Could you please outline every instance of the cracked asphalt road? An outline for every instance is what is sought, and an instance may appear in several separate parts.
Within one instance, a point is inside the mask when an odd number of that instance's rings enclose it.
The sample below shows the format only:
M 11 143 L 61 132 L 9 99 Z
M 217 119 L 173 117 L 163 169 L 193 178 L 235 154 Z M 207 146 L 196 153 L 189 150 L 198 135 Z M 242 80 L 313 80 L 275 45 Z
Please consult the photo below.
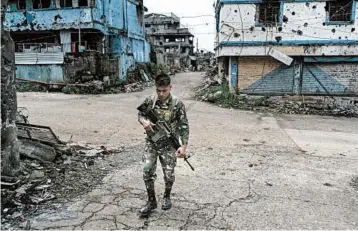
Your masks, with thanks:
M 146 201 L 140 161 L 144 146 L 144 136 L 142 128 L 137 123 L 136 108 L 147 95 L 155 92 L 153 87 L 142 92 L 126 94 L 92 96 L 37 93 L 18 93 L 19 106 L 27 107 L 30 112 L 29 122 L 49 126 L 64 140 L 69 140 L 72 134 L 74 141 L 86 141 L 93 144 L 127 146 L 127 152 L 119 154 L 113 158 L 113 164 L 119 166 L 113 172 L 105 177 L 102 184 L 88 194 L 75 198 L 73 202 L 57 206 L 58 210 L 45 213 L 31 219 L 31 228 L 36 229 L 96 230 L 101 229 L 261 229 L 358 229 L 358 190 L 350 184 L 358 174 L 358 119 L 294 115 L 275 115 L 225 109 L 191 99 L 192 88 L 200 84 L 202 73 L 182 73 L 173 77 L 174 86 L 173 93 L 182 98 L 189 109 L 188 115 L 191 132 L 189 148 L 190 161 L 195 168 L 194 172 L 180 159 L 176 171 L 176 180 L 173 190 L 173 208 L 168 211 L 160 210 L 161 199 L 164 191 L 163 175 L 159 166 L 157 172 L 156 192 L 159 200 L 159 208 L 147 219 L 139 219 L 137 211 Z M 133 158 L 130 162 L 121 160 L 129 157 Z

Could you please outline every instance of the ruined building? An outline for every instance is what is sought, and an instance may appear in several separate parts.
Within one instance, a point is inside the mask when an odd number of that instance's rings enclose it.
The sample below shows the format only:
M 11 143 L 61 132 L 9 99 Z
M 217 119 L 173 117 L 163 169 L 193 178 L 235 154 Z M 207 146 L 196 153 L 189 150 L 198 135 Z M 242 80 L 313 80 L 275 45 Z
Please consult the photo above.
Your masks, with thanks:
M 194 45 L 193 44 L 193 40 L 194 36 L 190 33 L 188 28 L 180 28 L 180 18 L 173 13 L 167 14 L 158 14 L 153 13 L 145 15 L 145 28 L 148 39 L 156 55 L 157 64 L 167 64 L 171 66 L 182 67 L 189 67 L 191 64 L 191 58 L 190 58 L 193 54 Z
M 100 75 L 106 74 L 118 80 L 125 80 L 128 70 L 135 66 L 136 62 L 149 62 L 150 44 L 145 40 L 144 25 L 144 13 L 146 9 L 143 5 L 143 0 L 14 0 L 10 0 L 6 9 L 5 29 L 10 31 L 15 44 L 16 54 L 16 77 L 21 78 L 52 82 L 62 82 L 72 78 L 80 73 L 86 73 L 90 75 Z
M 357 0 L 303 1 L 273 0 L 246 0 L 241 1 L 227 0 L 218 0 L 216 4 L 216 55 L 219 65 L 219 74 L 227 76 L 232 88 L 238 87 L 241 92 L 252 94 L 290 94 L 325 95 L 358 95 L 358 23 Z

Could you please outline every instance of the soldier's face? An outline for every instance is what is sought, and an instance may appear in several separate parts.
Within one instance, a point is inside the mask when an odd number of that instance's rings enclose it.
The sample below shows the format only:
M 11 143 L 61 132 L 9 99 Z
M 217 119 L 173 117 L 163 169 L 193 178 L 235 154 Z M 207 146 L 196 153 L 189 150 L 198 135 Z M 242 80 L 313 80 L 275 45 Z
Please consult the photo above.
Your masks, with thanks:
M 167 86 L 156 86 L 157 96 L 158 94 L 158 99 L 162 101 L 166 99 L 169 95 L 172 87 L 171 85 Z

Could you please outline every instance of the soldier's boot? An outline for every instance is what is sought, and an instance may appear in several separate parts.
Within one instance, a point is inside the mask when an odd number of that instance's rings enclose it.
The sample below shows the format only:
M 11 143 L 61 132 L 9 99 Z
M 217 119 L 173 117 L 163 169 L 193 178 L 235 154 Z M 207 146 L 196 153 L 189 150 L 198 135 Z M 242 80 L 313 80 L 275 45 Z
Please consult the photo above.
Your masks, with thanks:
M 169 210 L 172 206 L 171 200 L 170 197 L 171 192 L 173 184 L 171 181 L 170 183 L 166 183 L 165 186 L 165 190 L 163 200 L 162 206 L 162 210 Z
M 148 181 L 146 182 L 145 182 L 147 190 L 148 198 L 148 200 L 145 206 L 142 207 L 139 212 L 140 212 L 141 216 L 148 216 L 151 212 L 153 210 L 157 208 L 157 203 L 155 195 L 154 181 Z

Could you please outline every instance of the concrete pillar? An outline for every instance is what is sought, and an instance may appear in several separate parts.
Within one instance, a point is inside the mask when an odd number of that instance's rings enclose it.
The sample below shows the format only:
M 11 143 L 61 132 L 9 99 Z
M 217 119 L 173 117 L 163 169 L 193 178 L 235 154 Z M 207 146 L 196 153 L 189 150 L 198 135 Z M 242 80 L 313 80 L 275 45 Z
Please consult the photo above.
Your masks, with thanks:
M 302 91 L 302 80 L 303 68 L 303 64 L 302 60 L 296 59 L 294 61 L 294 82 L 293 93 L 297 95 L 300 95 Z
M 219 57 L 217 58 L 218 68 L 218 73 L 219 79 L 223 79 L 224 75 L 225 75 L 224 70 L 224 59 L 223 57 Z
M 79 6 L 78 0 L 72 0 L 72 6 L 75 8 Z
M 4 11 L 0 13 L 2 14 L 1 21 L 2 28 L 1 31 L 1 103 L 1 175 L 16 176 L 20 169 L 19 143 L 17 137 L 16 117 L 17 107 L 17 98 L 15 86 L 15 57 L 14 53 L 15 49 L 14 43 L 10 36 L 9 32 L 3 30 Z
M 230 57 L 229 60 L 229 86 L 230 92 L 234 93 L 235 92 L 237 88 L 238 78 L 238 58 L 236 57 Z

